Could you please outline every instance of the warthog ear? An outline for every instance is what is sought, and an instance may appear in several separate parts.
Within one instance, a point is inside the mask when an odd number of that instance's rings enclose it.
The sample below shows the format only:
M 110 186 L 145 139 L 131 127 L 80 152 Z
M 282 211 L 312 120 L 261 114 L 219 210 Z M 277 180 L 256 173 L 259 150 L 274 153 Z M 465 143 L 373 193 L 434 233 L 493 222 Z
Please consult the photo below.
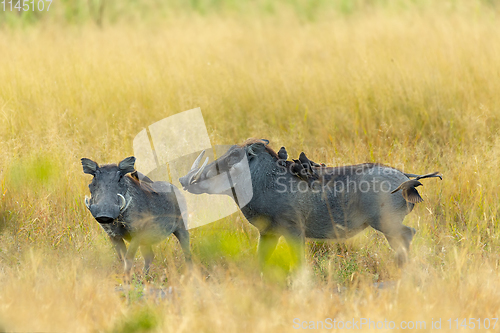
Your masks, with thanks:
M 247 151 L 250 156 L 254 156 L 263 151 L 264 150 L 266 145 L 265 142 L 256 142 L 258 143 L 254 143 L 246 147 L 247 149 Z
M 121 161 L 118 166 L 122 174 L 124 175 L 128 173 L 134 172 L 135 170 L 134 166 L 136 158 L 134 156 L 130 156 Z
M 97 163 L 87 158 L 82 158 L 81 161 L 83 169 L 83 172 L 87 174 L 95 175 L 97 168 L 99 167 Z

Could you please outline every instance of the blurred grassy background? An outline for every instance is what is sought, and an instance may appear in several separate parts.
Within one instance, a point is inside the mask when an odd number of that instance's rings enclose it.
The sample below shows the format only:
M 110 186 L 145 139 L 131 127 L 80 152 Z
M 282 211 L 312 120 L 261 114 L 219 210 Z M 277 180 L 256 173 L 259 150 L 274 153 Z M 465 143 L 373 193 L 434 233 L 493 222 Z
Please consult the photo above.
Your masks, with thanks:
M 386 14 L 397 15 L 404 13 L 421 13 L 429 11 L 436 11 L 445 13 L 470 12 L 481 15 L 487 12 L 497 13 L 500 6 L 499 0 L 447 0 L 443 1 L 423 0 L 304 0 L 174 0 L 167 1 L 147 0 L 127 0 L 121 1 L 99 0 L 65 0 L 55 1 L 51 4 L 45 0 L 41 0 L 34 3 L 26 2 L 29 6 L 29 10 L 21 10 L 23 3 L 17 4 L 17 0 L 12 3 L 12 13 L 9 1 L 5 5 L 5 10 L 0 11 L 1 22 L 5 25 L 17 28 L 41 23 L 79 25 L 90 23 L 94 23 L 101 26 L 123 23 L 145 24 L 163 22 L 180 16 L 185 17 L 197 16 L 202 17 L 216 16 L 246 18 L 252 19 L 273 18 L 281 16 L 285 13 L 291 15 L 304 22 L 314 22 L 326 19 L 336 18 L 340 19 L 382 11 Z
M 234 17 L 239 21 L 244 20 L 281 19 L 284 15 L 293 17 L 303 23 L 313 23 L 325 20 L 340 20 L 358 18 L 378 12 L 386 16 L 419 15 L 433 13 L 440 15 L 466 14 L 479 19 L 485 16 L 490 17 L 498 15 L 500 8 L 500 0 L 446 0 L 442 1 L 424 0 L 263 0 L 173 0 L 166 1 L 148 0 L 126 0 L 122 1 L 100 0 L 58 0 L 50 4 L 45 0 L 38 0 L 33 3 L 26 0 L 29 10 L 25 11 L 21 10 L 22 2 L 17 6 L 17 0 L 13 0 L 13 10 L 9 2 L 0 6 L 0 26 L 15 29 L 44 25 L 71 26 L 85 26 L 91 24 L 101 27 L 122 24 L 135 26 L 142 25 L 156 25 L 182 17 L 186 19 L 195 17 L 202 18 L 214 17 L 223 18 Z
M 9 330 L 142 331 L 289 331 L 297 317 L 309 320 L 362 317 L 429 321 L 434 317 L 493 317 L 500 310 L 498 169 L 499 141 L 500 42 L 498 1 L 322 1 L 135 1 L 107 2 L 98 16 L 99 1 L 54 1 L 48 13 L 0 13 L 0 142 L 3 148 L 0 163 L 0 325 Z M 101 163 L 117 162 L 133 153 L 132 138 L 145 127 L 170 115 L 200 106 L 213 144 L 234 144 L 251 137 L 268 138 L 275 149 L 285 145 L 292 157 L 305 150 L 311 159 L 335 165 L 378 161 L 414 173 L 442 171 L 444 181 L 427 181 L 420 192 L 425 199 L 404 222 L 418 230 L 412 246 L 411 263 L 402 273 L 394 269 L 392 254 L 383 236 L 370 230 L 342 244 L 309 242 L 308 267 L 314 273 L 308 286 L 298 290 L 288 287 L 287 272 L 290 258 L 285 242 L 281 242 L 271 261 L 274 268 L 262 282 L 256 260 L 257 233 L 239 213 L 212 224 L 192 230 L 192 247 L 196 264 L 193 281 L 182 274 L 183 257 L 175 238 L 157 245 L 151 286 L 136 282 L 131 292 L 116 292 L 122 267 L 116 262 L 111 244 L 83 204 L 90 178 L 81 171 L 80 157 L 89 157 Z M 144 294 L 164 287 L 168 295 L 161 303 Z M 378 291 L 372 283 L 394 283 L 395 287 Z M 138 255 L 137 269 L 143 264 Z

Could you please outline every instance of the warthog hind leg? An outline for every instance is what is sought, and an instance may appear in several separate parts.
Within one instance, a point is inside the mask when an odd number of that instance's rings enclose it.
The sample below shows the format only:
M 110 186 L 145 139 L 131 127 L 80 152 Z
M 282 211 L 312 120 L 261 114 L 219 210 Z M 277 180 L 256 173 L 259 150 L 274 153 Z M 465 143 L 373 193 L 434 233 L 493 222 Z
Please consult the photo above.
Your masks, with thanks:
M 414 234 L 417 233 L 415 229 L 402 225 L 399 234 L 384 234 L 389 243 L 391 247 L 395 250 L 396 254 L 396 260 L 398 267 L 402 267 L 407 261 L 410 247 L 410 244 Z
M 373 228 L 383 233 L 392 249 L 396 252 L 396 262 L 399 267 L 401 267 L 407 262 L 410 246 L 413 236 L 416 232 L 415 229 L 406 226 L 402 224 L 404 216 L 400 218 L 395 217 L 382 219 L 375 219 L 369 223 Z
M 185 257 L 185 261 L 189 264 L 191 263 L 191 257 L 190 246 L 189 233 L 185 228 L 183 224 L 180 225 L 182 226 L 177 229 L 177 230 L 173 232 L 174 235 L 178 240 L 180 244 L 183 251 Z

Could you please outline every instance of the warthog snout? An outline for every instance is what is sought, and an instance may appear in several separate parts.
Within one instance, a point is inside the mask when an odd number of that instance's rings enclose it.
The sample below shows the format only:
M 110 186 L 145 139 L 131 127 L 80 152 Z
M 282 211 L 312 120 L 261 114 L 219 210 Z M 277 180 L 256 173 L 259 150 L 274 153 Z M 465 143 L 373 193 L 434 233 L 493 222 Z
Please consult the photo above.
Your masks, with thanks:
M 108 224 L 113 222 L 114 220 L 115 219 L 111 217 L 101 216 L 99 217 L 95 217 L 95 219 L 96 219 L 98 223 L 103 224 Z
M 209 160 L 208 156 L 201 167 L 199 167 L 199 165 L 205 153 L 205 150 L 203 150 L 194 162 L 189 172 L 186 176 L 180 178 L 179 180 L 182 186 L 185 188 L 191 185 L 200 180 L 201 176 L 207 165 Z
M 205 151 L 203 151 L 194 162 L 189 172 L 179 180 L 184 189 L 195 194 L 207 193 L 216 194 L 232 194 L 231 189 L 232 186 L 227 177 L 227 173 L 231 174 L 233 183 L 241 180 L 240 174 L 249 179 L 249 175 L 242 171 L 244 165 L 248 163 L 242 163 L 245 156 L 245 149 L 234 145 L 222 156 L 212 163 L 208 163 L 209 159 L 208 156 L 200 168 L 199 165 L 204 155 Z
M 84 202 L 94 218 L 100 223 L 112 223 L 127 206 L 125 197 L 118 192 L 116 202 L 113 203 L 112 200 L 108 200 L 111 198 L 101 198 L 98 203 L 94 204 L 92 203 L 93 199 L 86 197 Z

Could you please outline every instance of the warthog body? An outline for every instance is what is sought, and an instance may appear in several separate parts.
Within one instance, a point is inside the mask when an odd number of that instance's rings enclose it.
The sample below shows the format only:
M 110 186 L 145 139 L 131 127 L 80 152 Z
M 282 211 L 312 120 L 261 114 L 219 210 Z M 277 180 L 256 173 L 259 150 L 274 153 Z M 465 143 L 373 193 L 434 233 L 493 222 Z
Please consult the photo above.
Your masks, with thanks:
M 86 197 L 85 204 L 97 221 L 106 232 L 114 245 L 119 257 L 125 264 L 125 275 L 129 277 L 135 255 L 139 247 L 144 258 L 144 273 L 148 273 L 149 267 L 154 257 L 152 245 L 164 239 L 172 233 L 178 238 L 187 261 L 190 261 L 189 234 L 185 227 L 183 216 L 185 205 L 182 194 L 175 186 L 166 182 L 153 182 L 146 178 L 146 182 L 139 181 L 138 177 L 133 177 L 128 174 L 133 173 L 137 175 L 134 169 L 135 157 L 129 157 L 117 164 L 111 164 L 100 166 L 90 159 L 82 158 L 83 172 L 94 176 L 90 185 L 91 199 Z M 130 243 L 127 250 L 124 239 Z
M 277 154 L 267 146 L 267 140 L 251 140 L 240 146 L 233 146 L 222 156 L 212 163 L 198 169 L 194 168 L 185 176 L 180 179 L 184 189 L 192 193 L 233 194 L 233 188 L 229 188 L 220 182 L 221 177 L 214 177 L 219 173 L 230 172 L 232 184 L 243 184 L 238 168 L 243 158 L 247 159 L 250 172 L 253 195 L 250 201 L 241 210 L 249 222 L 259 229 L 260 235 L 258 250 L 260 262 L 264 263 L 273 252 L 281 235 L 285 236 L 292 252 L 300 264 L 304 257 L 304 238 L 341 240 L 351 237 L 370 226 L 384 234 L 392 248 L 396 251 L 399 265 L 406 261 L 409 248 L 415 230 L 402 224 L 405 216 L 413 209 L 414 205 L 403 198 L 402 191 L 391 194 L 399 185 L 418 175 L 406 174 L 393 168 L 377 164 L 364 164 L 340 167 L 313 167 L 317 180 L 311 183 L 296 176 L 290 170 L 293 164 L 279 159 Z M 423 177 L 439 177 L 437 173 Z

